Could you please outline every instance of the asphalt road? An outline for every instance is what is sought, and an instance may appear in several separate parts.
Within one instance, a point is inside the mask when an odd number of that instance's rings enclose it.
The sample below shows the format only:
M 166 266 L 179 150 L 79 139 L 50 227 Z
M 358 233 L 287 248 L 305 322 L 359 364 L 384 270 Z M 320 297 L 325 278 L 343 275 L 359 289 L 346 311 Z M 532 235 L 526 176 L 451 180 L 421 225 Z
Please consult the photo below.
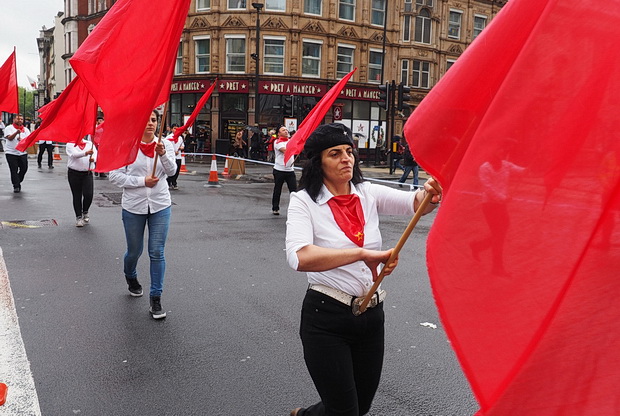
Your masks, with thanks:
M 250 180 L 221 180 L 221 188 L 207 188 L 208 165 L 187 165 L 198 173 L 179 177 L 180 191 L 173 191 L 174 206 L 166 251 L 167 269 L 162 303 L 169 316 L 163 321 L 155 321 L 148 315 L 148 297 L 129 297 L 121 268 L 125 245 L 120 215 L 120 190 L 106 180 L 96 179 L 90 226 L 76 229 L 64 159 L 56 163 L 56 170 L 38 169 L 33 159 L 20 194 L 13 194 L 3 154 L 0 175 L 0 247 L 3 251 L 25 348 L 42 415 L 287 415 L 292 408 L 311 404 L 319 399 L 304 365 L 298 331 L 301 303 L 307 285 L 304 274 L 288 268 L 283 251 L 288 194 L 284 191 L 280 217 L 270 215 L 271 184 L 268 180 L 269 167 L 247 167 L 255 173 Z M 471 415 L 478 409 L 440 323 L 430 289 L 425 264 L 425 239 L 435 214 L 424 216 L 401 253 L 399 268 L 385 281 L 387 333 L 384 372 L 370 415 L 398 416 L 407 415 Z M 383 217 L 382 230 L 385 246 L 395 245 L 409 218 Z M 145 252 L 139 263 L 139 279 L 148 288 L 148 257 Z M 33 221 L 16 225 L 12 220 Z M 0 347 L 0 361 L 6 359 Z

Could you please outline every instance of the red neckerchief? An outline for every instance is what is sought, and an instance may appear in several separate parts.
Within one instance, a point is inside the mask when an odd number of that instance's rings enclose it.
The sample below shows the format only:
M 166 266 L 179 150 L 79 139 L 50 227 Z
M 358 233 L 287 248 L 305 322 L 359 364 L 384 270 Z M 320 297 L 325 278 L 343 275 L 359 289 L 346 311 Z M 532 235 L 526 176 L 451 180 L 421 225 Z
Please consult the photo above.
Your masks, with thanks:
M 86 145 L 86 142 L 82 140 L 82 141 L 78 142 L 80 143 L 75 143 L 76 146 L 82 150 L 84 150 Z
M 360 247 L 364 245 L 364 230 L 365 222 L 363 210 L 358 195 L 354 194 L 334 196 L 327 202 L 331 210 L 335 220 L 340 228 L 351 241 Z
M 285 142 L 289 140 L 289 137 L 277 137 L 279 138 L 275 141 L 276 145 L 278 143 Z
M 140 149 L 144 155 L 148 157 L 153 158 L 155 154 L 155 149 L 156 143 L 154 139 L 152 142 L 148 143 L 140 142 Z
M 24 133 L 25 129 L 24 131 L 24 127 L 22 124 L 21 126 L 17 125 L 14 123 L 13 122 L 13 127 L 18 130 L 22 133 Z
M 180 136 L 173 136 L 169 138 L 168 139 L 168 140 L 174 142 L 175 144 L 178 143 L 179 137 Z

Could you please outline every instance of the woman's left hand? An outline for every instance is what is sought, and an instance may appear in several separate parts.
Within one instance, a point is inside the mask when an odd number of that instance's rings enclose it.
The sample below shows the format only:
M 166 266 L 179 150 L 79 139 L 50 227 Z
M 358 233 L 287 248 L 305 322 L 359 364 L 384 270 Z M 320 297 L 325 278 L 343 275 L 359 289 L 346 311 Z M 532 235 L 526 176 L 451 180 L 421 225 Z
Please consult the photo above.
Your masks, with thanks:
M 162 156 L 165 155 L 166 151 L 165 146 L 163 142 L 158 142 L 156 145 L 155 151 L 156 151 L 158 155 Z

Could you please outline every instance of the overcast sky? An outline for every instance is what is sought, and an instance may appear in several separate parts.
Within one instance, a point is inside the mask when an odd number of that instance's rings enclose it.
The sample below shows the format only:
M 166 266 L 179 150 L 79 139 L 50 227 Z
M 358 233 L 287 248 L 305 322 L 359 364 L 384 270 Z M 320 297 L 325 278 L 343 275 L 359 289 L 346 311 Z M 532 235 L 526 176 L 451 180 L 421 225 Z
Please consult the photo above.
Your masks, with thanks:
M 40 62 L 36 40 L 43 25 L 48 29 L 54 26 L 54 19 L 58 12 L 64 10 L 64 0 L 22 0 L 6 1 L 2 0 L 3 6 L 0 10 L 0 66 L 4 63 L 13 51 L 13 47 L 16 47 L 18 85 L 25 87 L 29 85 L 27 75 L 36 80 L 39 74 Z

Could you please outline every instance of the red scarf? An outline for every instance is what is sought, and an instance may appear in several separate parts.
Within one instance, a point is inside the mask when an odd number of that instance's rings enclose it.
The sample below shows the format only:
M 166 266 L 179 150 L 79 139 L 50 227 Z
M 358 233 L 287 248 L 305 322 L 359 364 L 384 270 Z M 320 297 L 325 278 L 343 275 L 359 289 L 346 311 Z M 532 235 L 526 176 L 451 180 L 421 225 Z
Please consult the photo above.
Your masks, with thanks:
M 339 227 L 352 242 L 360 247 L 364 245 L 364 232 L 365 220 L 363 211 L 359 197 L 355 194 L 334 196 L 327 202 Z
M 180 136 L 175 136 L 168 138 L 168 140 L 175 143 L 175 144 L 178 143 L 179 137 Z
M 148 157 L 153 158 L 155 154 L 155 149 L 156 143 L 154 139 L 152 142 L 148 143 L 140 142 L 140 149 L 144 155 Z
M 80 143 L 75 143 L 76 146 L 82 150 L 84 150 L 86 145 L 86 142 L 82 140 L 82 141 L 78 142 Z
M 275 143 L 279 143 L 288 141 L 289 139 L 289 137 L 278 137 L 278 138 L 275 142 Z
M 22 133 L 24 133 L 25 130 L 23 125 L 20 126 L 15 124 L 16 123 L 13 123 L 13 127 L 18 130 Z

